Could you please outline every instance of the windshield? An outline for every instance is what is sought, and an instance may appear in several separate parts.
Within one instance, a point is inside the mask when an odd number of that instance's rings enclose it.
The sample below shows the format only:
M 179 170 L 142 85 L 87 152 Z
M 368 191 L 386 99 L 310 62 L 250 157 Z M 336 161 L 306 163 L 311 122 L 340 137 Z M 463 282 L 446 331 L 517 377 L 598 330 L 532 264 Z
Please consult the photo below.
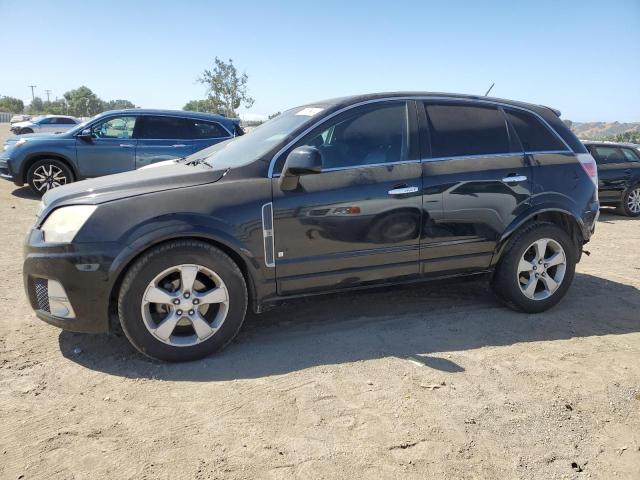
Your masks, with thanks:
M 217 168 L 233 168 L 248 164 L 261 158 L 290 135 L 294 131 L 313 117 L 321 112 L 326 107 L 299 107 L 289 110 L 277 116 L 242 136 L 225 141 L 200 151 L 188 157 L 186 161 L 198 161 L 203 160 Z

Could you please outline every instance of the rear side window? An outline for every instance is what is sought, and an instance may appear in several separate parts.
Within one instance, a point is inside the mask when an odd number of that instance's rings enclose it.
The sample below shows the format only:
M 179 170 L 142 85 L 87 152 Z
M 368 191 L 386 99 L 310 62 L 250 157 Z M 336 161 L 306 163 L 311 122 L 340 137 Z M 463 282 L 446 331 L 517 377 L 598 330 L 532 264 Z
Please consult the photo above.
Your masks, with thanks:
M 519 138 L 525 152 L 536 152 L 566 150 L 566 146 L 535 116 L 520 110 L 510 109 L 505 108 L 504 110 L 509 121 L 515 130 Z
M 137 132 L 138 138 L 143 139 L 188 139 L 193 138 L 190 121 L 182 118 L 165 116 L 144 116 L 142 120 L 139 132 Z
M 593 155 L 598 163 L 603 164 L 608 164 L 625 163 L 625 156 L 620 148 L 614 147 L 600 146 L 596 146 L 591 149 L 592 156 Z
M 475 155 L 485 155 L 509 153 L 510 149 L 506 123 L 503 115 L 497 108 L 481 106 L 474 106 L 455 104 L 436 104 L 426 103 L 425 106 L 428 116 L 432 155 L 433 158 Z
M 638 155 L 638 153 L 633 150 L 629 148 L 623 148 L 622 150 L 627 160 L 627 161 L 634 162 L 640 162 L 640 158 Z
M 72 119 L 66 118 L 58 118 L 57 123 L 60 124 L 75 124 L 75 123 Z
M 229 134 L 222 126 L 215 122 L 210 122 L 198 120 L 189 121 L 192 123 L 194 134 L 193 138 L 200 139 L 220 138 L 229 136 Z

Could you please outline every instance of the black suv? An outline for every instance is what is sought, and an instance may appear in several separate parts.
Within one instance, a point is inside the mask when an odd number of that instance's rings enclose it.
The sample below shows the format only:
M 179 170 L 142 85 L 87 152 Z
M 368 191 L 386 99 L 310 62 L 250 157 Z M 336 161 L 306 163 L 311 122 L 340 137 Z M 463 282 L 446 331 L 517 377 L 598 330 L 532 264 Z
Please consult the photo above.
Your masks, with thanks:
M 619 213 L 633 217 L 640 216 L 640 153 L 638 145 L 621 143 L 585 141 L 585 145 L 596 161 L 598 170 L 599 190 L 599 198 L 602 205 L 607 206 L 615 206 Z
M 45 194 L 36 222 L 27 239 L 23 280 L 32 306 L 40 319 L 63 328 L 83 332 L 106 332 L 117 319 L 134 347 L 152 358 L 177 361 L 201 358 L 225 346 L 239 331 L 248 307 L 258 313 L 268 304 L 284 298 L 367 286 L 490 272 L 495 293 L 509 306 L 524 312 L 542 312 L 557 303 L 570 287 L 583 245 L 592 235 L 599 210 L 596 166 L 590 154 L 559 118 L 559 113 L 547 107 L 485 97 L 422 93 L 392 93 L 349 97 L 320 102 L 288 110 L 248 134 L 210 147 L 175 164 L 104 177 L 57 188 Z

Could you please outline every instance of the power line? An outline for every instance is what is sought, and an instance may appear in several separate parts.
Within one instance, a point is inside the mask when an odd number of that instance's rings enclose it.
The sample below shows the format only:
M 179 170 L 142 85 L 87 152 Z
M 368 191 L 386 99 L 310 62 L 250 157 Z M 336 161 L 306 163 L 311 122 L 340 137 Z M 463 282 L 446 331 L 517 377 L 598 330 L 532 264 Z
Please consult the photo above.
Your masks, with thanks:
M 27 87 L 31 88 L 32 96 L 32 101 L 35 100 L 34 87 L 35 89 L 36 85 L 30 85 Z
M 47 102 L 50 102 L 50 96 L 51 90 L 47 90 L 49 89 L 45 90 L 47 97 Z

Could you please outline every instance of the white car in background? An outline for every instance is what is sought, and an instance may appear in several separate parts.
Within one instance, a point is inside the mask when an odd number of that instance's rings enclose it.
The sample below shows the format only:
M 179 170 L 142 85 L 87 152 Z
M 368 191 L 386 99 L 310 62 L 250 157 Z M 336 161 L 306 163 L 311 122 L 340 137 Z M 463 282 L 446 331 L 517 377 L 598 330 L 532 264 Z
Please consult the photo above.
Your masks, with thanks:
M 71 116 L 57 115 L 46 115 L 44 116 L 39 116 L 27 121 L 18 122 L 11 125 L 11 131 L 15 134 L 46 133 L 59 133 L 64 132 L 82 122 L 79 119 Z

